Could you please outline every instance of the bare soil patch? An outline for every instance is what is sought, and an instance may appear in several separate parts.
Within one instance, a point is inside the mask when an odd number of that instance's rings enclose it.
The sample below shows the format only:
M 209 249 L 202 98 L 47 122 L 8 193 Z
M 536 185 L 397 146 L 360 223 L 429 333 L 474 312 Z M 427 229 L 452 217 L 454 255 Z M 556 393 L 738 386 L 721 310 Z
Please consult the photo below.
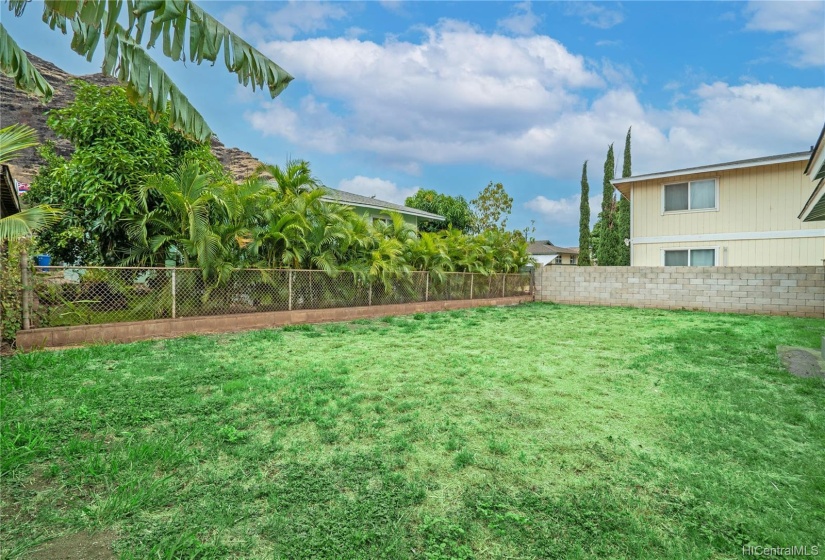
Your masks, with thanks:
M 825 362 L 817 350 L 805 348 L 797 347 L 778 346 L 777 351 L 784 367 L 793 375 L 806 378 L 815 377 L 825 378 Z
M 33 560 L 110 560 L 116 558 L 111 546 L 117 537 L 115 531 L 104 531 L 92 534 L 86 531 L 63 536 L 50 541 L 33 552 L 29 557 Z

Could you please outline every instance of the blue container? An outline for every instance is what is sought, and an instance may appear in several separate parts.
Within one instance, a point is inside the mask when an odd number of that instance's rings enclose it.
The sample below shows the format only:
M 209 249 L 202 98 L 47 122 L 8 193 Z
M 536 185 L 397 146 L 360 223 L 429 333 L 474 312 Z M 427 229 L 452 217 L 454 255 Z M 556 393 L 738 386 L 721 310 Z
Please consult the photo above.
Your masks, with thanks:
M 51 265 L 51 256 L 47 255 L 36 255 L 34 259 L 35 266 L 40 267 L 47 267 Z M 46 268 L 38 268 L 37 271 L 40 272 L 47 272 Z

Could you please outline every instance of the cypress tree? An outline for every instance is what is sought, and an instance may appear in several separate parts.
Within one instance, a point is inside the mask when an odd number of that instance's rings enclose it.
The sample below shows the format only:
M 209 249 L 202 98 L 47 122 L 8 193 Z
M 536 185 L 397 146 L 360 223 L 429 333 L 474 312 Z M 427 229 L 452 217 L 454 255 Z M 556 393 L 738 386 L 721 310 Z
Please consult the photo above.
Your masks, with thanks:
M 590 249 L 591 242 L 590 239 L 590 217 L 589 194 L 589 186 L 587 176 L 587 160 L 583 165 L 581 184 L 580 221 L 579 250 L 578 266 L 591 266 Z
M 626 266 L 630 266 L 630 249 L 629 245 L 625 245 L 624 240 L 630 238 L 630 201 L 620 194 L 617 209 L 617 214 L 616 219 L 618 228 L 619 252 L 619 265 Z M 631 177 L 631 127 L 627 132 L 624 152 L 622 178 Z
M 600 217 L 601 222 L 598 246 L 596 254 L 598 265 L 603 266 L 614 266 L 618 264 L 619 255 L 618 250 L 618 232 L 615 221 L 616 205 L 612 181 L 615 175 L 615 166 L 613 144 L 609 146 L 604 168 L 603 191 L 602 211 Z

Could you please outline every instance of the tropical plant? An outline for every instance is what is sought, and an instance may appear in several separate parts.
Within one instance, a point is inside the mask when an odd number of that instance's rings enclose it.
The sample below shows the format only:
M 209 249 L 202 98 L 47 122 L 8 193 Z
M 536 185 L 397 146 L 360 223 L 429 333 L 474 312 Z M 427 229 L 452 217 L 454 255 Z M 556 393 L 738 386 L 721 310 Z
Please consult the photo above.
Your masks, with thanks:
M 214 222 L 224 210 L 222 201 L 223 187 L 215 182 L 209 173 L 203 173 L 197 161 L 183 163 L 174 173 L 153 176 L 141 187 L 135 191 L 140 211 L 139 217 L 130 221 L 128 231 L 133 247 L 126 262 L 159 265 L 159 260 L 180 259 L 185 266 L 199 266 L 206 276 L 221 270 L 226 261 L 225 249 L 220 235 L 215 231 Z M 159 199 L 160 203 L 151 209 L 150 200 L 154 196 Z
M 52 29 L 66 34 L 70 24 L 73 34 L 71 48 L 91 62 L 103 38 L 103 73 L 115 77 L 124 84 L 131 100 L 143 105 L 155 115 L 166 114 L 170 126 L 200 141 L 208 140 L 213 133 L 204 119 L 166 73 L 144 49 L 153 47 L 158 39 L 162 40 L 162 54 L 175 61 L 186 61 L 185 44 L 189 47 L 189 61 L 200 65 L 206 59 L 214 64 L 222 50 L 227 70 L 237 75 L 240 83 L 267 89 L 274 99 L 292 79 L 289 74 L 190 0 L 163 1 L 143 0 L 110 1 L 105 0 L 44 0 L 42 20 Z M 51 86 L 29 61 L 25 54 L 0 23 L 0 71 L 14 79 L 16 87 L 48 101 L 53 93 Z M 9 0 L 8 5 L 17 17 L 22 15 L 29 0 Z M 121 24 L 121 12 L 125 3 L 128 22 L 125 28 Z
M 17 123 L 0 129 L 0 164 L 6 164 L 16 157 L 18 153 L 30 147 L 36 146 L 38 143 L 35 130 L 27 125 Z
M 125 228 L 126 220 L 138 210 L 133 193 L 143 185 L 149 176 L 170 173 L 187 160 L 196 160 L 218 180 L 227 181 L 221 166 L 208 147 L 188 139 L 164 124 L 163 117 L 156 123 L 145 108 L 130 103 L 126 91 L 120 87 L 100 87 L 78 80 L 71 83 L 76 92 L 75 100 L 64 108 L 50 111 L 48 123 L 57 135 L 70 141 L 74 149 L 68 159 L 57 155 L 50 143 L 40 149 L 40 153 L 46 163 L 40 168 L 27 195 L 29 201 L 62 207 L 66 211 L 59 223 L 42 232 L 38 242 L 40 249 L 65 262 L 91 264 L 96 263 L 113 264 L 120 261 L 129 244 Z
M 35 207 L 23 209 L 18 213 L 0 218 L 0 242 L 27 236 L 58 221 L 61 215 L 61 211 L 48 205 L 40 205 Z M 13 124 L 0 130 L 0 164 L 6 165 L 21 151 L 37 145 L 36 131 L 27 125 Z

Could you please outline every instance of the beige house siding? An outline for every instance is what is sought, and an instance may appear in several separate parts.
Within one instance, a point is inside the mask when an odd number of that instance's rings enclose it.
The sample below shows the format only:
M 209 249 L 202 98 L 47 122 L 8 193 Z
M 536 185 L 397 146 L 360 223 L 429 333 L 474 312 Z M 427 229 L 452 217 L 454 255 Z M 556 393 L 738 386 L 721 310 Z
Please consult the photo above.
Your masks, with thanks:
M 825 237 L 812 238 L 744 240 L 639 244 L 633 246 L 633 264 L 637 266 L 664 266 L 663 250 L 717 248 L 717 266 L 812 266 L 823 263 L 825 256 Z
M 632 183 L 632 266 L 662 266 L 662 250 L 667 249 L 718 247 L 717 264 L 721 266 L 790 266 L 821 265 L 825 250 L 825 230 L 822 223 L 805 223 L 798 219 L 799 210 L 810 195 L 810 181 L 804 174 L 806 162 L 801 161 L 706 173 L 697 173 Z M 719 209 L 663 213 L 663 185 L 704 179 L 717 179 Z

